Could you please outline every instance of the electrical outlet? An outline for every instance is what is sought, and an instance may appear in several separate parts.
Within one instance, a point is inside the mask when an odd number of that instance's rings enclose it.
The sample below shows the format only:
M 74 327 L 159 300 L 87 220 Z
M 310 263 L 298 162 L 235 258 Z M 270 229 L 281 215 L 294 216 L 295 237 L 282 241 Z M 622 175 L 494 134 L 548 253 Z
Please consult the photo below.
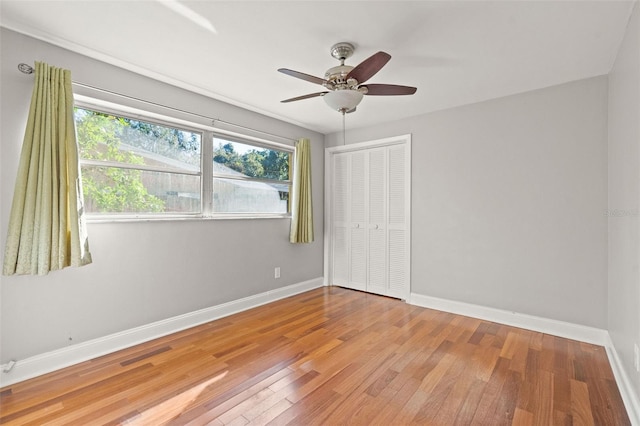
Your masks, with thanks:
M 635 344 L 634 345 L 634 365 L 637 372 L 640 372 L 640 349 L 637 343 Z
M 280 279 L 280 267 L 275 267 L 274 274 L 274 278 L 278 279 L 279 277 Z

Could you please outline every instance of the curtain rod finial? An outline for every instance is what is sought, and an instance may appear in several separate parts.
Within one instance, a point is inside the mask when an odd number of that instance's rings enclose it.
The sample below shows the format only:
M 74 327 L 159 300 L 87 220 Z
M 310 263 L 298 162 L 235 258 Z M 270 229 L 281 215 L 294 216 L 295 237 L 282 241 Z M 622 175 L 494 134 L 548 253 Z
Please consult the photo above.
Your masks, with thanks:
M 20 63 L 18 66 L 19 71 L 26 74 L 30 74 L 34 73 L 34 69 L 33 67 L 29 65 L 24 63 Z

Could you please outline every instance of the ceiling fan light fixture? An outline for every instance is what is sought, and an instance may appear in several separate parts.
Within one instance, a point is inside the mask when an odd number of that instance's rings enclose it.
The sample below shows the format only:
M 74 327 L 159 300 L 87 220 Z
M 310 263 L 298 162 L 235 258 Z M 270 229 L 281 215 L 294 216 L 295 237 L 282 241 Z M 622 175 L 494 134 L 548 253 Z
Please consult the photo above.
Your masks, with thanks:
M 326 93 L 323 97 L 328 106 L 334 110 L 341 112 L 346 112 L 355 108 L 361 101 L 363 97 L 363 93 L 357 90 L 336 90 Z
M 332 67 L 325 72 L 324 79 L 282 67 L 278 71 L 293 77 L 324 86 L 326 91 L 313 93 L 280 101 L 286 103 L 316 97 L 323 97 L 327 105 L 332 109 L 344 114 L 354 112 L 361 101 L 364 95 L 392 96 L 397 95 L 411 95 L 416 92 L 416 88 L 407 86 L 384 84 L 372 84 L 362 85 L 370 78 L 380 71 L 391 58 L 388 53 L 380 51 L 366 59 L 356 66 L 345 65 L 344 60 L 353 54 L 354 47 L 351 43 L 342 42 L 334 45 L 331 49 L 331 55 L 340 61 L 340 65 Z

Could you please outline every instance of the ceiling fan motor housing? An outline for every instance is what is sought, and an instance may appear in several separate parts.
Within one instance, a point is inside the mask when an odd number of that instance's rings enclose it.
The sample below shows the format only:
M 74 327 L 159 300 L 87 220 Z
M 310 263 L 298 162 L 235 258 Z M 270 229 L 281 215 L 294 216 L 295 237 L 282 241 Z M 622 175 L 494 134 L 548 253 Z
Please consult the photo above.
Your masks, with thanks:
M 341 65 L 333 67 L 326 71 L 324 78 L 325 78 L 326 82 L 324 85 L 327 89 L 332 90 L 339 90 L 355 88 L 358 83 L 354 78 L 348 79 L 346 78 L 349 73 L 354 67 L 347 65 Z

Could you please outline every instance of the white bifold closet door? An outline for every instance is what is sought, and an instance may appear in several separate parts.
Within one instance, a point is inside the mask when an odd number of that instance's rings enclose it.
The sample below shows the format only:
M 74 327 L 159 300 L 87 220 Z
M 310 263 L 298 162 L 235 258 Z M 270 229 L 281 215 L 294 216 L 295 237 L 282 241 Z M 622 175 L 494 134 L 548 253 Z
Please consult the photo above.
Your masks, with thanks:
M 409 297 L 409 197 L 410 175 L 408 168 L 410 159 L 408 143 L 397 143 L 330 153 L 331 191 L 329 197 L 331 230 L 329 239 L 331 260 L 330 264 L 331 284 L 404 299 Z

